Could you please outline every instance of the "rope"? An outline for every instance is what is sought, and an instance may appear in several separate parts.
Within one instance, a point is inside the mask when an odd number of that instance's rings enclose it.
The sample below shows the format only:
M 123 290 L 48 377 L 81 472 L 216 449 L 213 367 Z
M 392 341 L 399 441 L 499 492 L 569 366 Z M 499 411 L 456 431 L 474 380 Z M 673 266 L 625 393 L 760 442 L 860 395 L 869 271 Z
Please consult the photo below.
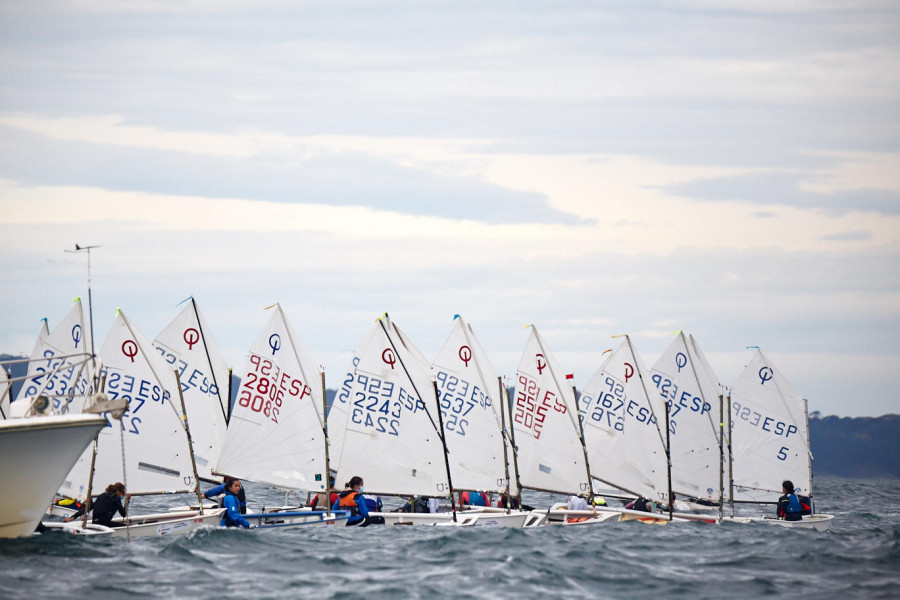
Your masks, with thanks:
M 124 423 L 122 418 L 119 419 L 120 425 L 120 443 L 122 464 L 123 482 L 127 493 L 128 488 L 127 477 L 124 436 Z M 130 503 L 130 499 L 126 501 L 126 515 L 124 518 L 127 542 L 130 542 L 130 528 L 128 522 L 128 504 Z

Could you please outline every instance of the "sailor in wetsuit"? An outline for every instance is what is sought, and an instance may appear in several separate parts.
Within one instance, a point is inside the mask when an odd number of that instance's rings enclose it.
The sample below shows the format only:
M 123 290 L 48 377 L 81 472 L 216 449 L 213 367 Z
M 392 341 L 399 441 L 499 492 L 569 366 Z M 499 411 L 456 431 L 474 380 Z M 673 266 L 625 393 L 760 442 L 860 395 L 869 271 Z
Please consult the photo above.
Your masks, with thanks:
M 117 512 L 124 518 L 126 515 L 126 510 L 122 503 L 122 498 L 126 498 L 125 487 L 121 482 L 108 485 L 104 493 L 100 494 L 94 501 L 91 506 L 92 516 L 92 523 L 110 527 L 114 526 L 112 520 Z M 80 512 L 64 520 L 69 521 L 77 517 Z
M 208 490 L 203 494 L 205 498 L 210 499 L 226 493 L 226 483 L 224 483 Z M 236 494 L 239 504 L 239 512 L 242 514 L 246 514 L 247 510 L 246 505 L 246 498 L 243 486 L 238 482 L 240 486 L 238 493 Z M 222 506 L 223 498 L 220 502 L 220 506 Z M 226 478 L 227 481 L 230 478 Z
M 796 494 L 793 483 L 789 479 L 783 482 L 783 495 L 779 498 L 776 509 L 777 518 L 787 521 L 800 521 L 804 512 L 804 508 L 800 500 Z
M 384 517 L 378 516 L 370 516 L 366 500 L 362 493 L 364 489 L 363 480 L 360 476 L 354 476 L 345 486 L 347 489 L 339 494 L 338 499 L 333 505 L 332 510 L 345 510 L 350 511 L 350 516 L 347 521 L 346 526 L 356 526 L 365 527 L 371 524 L 384 524 Z
M 232 527 L 239 527 L 252 529 L 257 527 L 241 516 L 238 495 L 242 487 L 239 480 L 231 478 L 227 478 L 224 485 L 225 493 L 223 504 L 225 511 L 219 526 Z

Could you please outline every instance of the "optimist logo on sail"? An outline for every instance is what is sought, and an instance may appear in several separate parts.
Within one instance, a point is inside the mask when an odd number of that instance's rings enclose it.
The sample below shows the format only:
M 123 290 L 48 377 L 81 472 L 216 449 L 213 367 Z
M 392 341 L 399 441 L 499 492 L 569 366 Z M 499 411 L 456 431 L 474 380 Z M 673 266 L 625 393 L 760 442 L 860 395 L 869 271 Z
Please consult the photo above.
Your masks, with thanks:
M 123 354 L 130 359 L 133 364 L 134 360 L 138 352 L 138 348 L 136 343 L 132 340 L 126 340 L 121 347 Z
M 275 333 L 270 336 L 268 342 L 269 346 L 272 350 L 273 357 L 277 351 L 281 348 L 281 340 L 279 334 Z
M 465 367 L 468 367 L 469 362 L 472 360 L 472 353 L 470 347 L 465 345 L 460 348 L 458 354 L 460 359 L 464 362 Z
M 189 328 L 184 331 L 183 336 L 184 341 L 188 344 L 188 351 L 192 350 L 193 346 L 198 342 L 200 338 L 199 333 L 196 328 Z

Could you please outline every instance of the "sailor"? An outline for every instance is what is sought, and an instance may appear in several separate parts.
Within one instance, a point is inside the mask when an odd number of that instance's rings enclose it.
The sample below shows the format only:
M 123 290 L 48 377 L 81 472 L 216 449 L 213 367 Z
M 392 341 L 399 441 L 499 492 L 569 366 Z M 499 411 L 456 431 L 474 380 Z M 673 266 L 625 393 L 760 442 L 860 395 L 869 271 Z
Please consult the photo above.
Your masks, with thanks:
M 475 492 L 463 491 L 460 495 L 460 503 L 463 505 L 479 506 L 486 507 L 490 506 L 490 502 L 487 496 L 484 492 Z
M 239 480 L 232 478 L 227 478 L 224 484 L 225 494 L 223 501 L 223 505 L 225 509 L 220 525 L 226 527 L 239 527 L 251 529 L 257 527 L 243 518 L 239 508 L 239 499 L 238 495 L 242 488 Z
M 777 518 L 787 521 L 801 521 L 804 508 L 800 500 L 796 494 L 793 483 L 789 480 L 784 480 L 782 486 L 784 495 L 779 498 L 776 509 Z
M 656 511 L 656 503 L 643 497 L 639 497 L 630 503 L 625 504 L 625 508 L 627 509 L 644 512 L 648 512 L 652 513 Z
M 334 490 L 335 478 L 333 475 L 329 477 L 329 489 L 331 489 L 330 500 L 326 505 L 324 502 L 323 510 L 327 510 L 327 507 L 332 505 L 338 500 L 338 493 Z M 321 496 L 324 494 L 317 493 L 309 505 L 315 511 L 321 501 Z
M 370 517 L 368 508 L 365 497 L 363 496 L 364 484 L 362 477 L 355 476 L 345 485 L 346 489 L 338 495 L 338 499 L 333 505 L 332 510 L 345 510 L 350 512 L 350 516 L 347 521 L 346 526 L 353 526 L 358 525 L 361 527 L 365 527 L 371 524 L 382 524 L 385 522 L 383 517 Z
M 120 482 L 108 485 L 104 493 L 98 495 L 91 506 L 92 516 L 92 523 L 110 527 L 114 526 L 112 520 L 117 512 L 124 518 L 126 515 L 126 510 L 122 503 L 122 498 L 126 498 L 125 486 Z M 79 508 L 79 512 L 72 516 L 63 520 L 70 521 L 82 514 Z
M 573 495 L 568 498 L 567 505 L 568 510 L 574 510 L 583 511 L 589 509 L 587 502 L 586 497 L 583 493 L 582 495 Z
M 226 484 L 225 482 L 204 492 L 204 497 L 208 499 L 212 499 L 218 496 L 226 493 Z M 243 486 L 241 485 L 236 497 L 237 497 L 239 504 L 239 510 L 240 514 L 246 514 L 247 510 L 246 503 L 246 498 Z M 224 498 L 219 499 L 219 506 L 223 505 Z

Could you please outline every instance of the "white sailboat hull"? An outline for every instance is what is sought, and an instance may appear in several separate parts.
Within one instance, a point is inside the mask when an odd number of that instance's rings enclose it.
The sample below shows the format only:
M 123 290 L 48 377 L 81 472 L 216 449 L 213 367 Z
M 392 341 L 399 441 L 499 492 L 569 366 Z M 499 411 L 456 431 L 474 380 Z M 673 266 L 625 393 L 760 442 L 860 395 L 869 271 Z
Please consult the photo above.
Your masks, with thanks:
M 0 500 L 0 537 L 18 537 L 32 535 L 61 483 L 84 450 L 106 423 L 106 419 L 97 415 L 55 415 L 6 420 L 0 423 L 0 479 L 4 484 L 5 492 Z
M 791 529 L 813 529 L 819 531 L 825 531 L 829 529 L 834 518 L 834 515 L 826 514 L 815 514 L 811 515 L 804 515 L 801 521 L 787 521 L 771 517 L 725 517 L 722 521 L 744 524 L 759 522 L 775 525 Z
M 379 513 L 369 512 L 370 516 L 379 516 L 384 517 L 386 525 L 419 525 L 442 526 L 490 527 L 495 528 L 520 528 L 537 526 L 543 522 L 544 515 L 525 511 L 499 512 L 479 510 L 457 511 L 455 521 L 453 512 L 432 513 L 378 512 Z
M 154 537 L 186 534 L 203 527 L 217 527 L 224 509 L 216 509 L 211 511 L 206 511 L 202 514 L 192 511 L 170 512 L 131 516 L 124 519 L 120 517 L 113 520 L 115 527 L 107 527 L 88 522 L 86 527 L 82 527 L 81 520 L 76 520 L 68 523 L 50 522 L 44 522 L 45 527 L 51 528 L 78 535 L 111 535 L 115 537 Z

